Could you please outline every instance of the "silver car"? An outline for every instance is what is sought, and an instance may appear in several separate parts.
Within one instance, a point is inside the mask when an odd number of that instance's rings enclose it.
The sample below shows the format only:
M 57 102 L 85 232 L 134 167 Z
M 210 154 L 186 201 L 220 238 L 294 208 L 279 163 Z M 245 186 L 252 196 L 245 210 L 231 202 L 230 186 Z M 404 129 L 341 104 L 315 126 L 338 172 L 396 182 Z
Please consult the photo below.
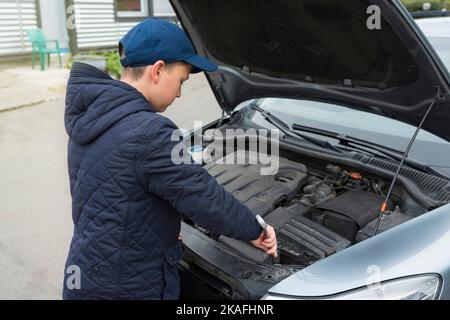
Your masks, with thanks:
M 442 17 L 429 18 L 417 19 L 416 22 L 422 31 L 426 36 L 447 68 L 447 70 L 450 70 L 450 11 L 448 11 L 448 16 Z
M 173 7 L 198 52 L 215 61 L 220 66 L 217 72 L 207 74 L 207 78 L 224 114 L 222 118 L 190 134 L 185 141 L 193 157 L 232 194 L 276 229 L 279 247 L 279 258 L 272 258 L 247 243 L 216 234 L 186 219 L 182 224 L 184 256 L 179 266 L 182 277 L 182 299 L 388 299 L 425 300 L 450 298 L 450 76 L 445 64 L 448 60 L 448 41 L 435 49 L 399 1 L 377 0 L 336 1 L 332 0 L 285 0 L 274 2 L 255 0 L 172 0 Z M 276 156 L 276 169 L 270 174 L 261 174 L 268 163 L 248 161 L 251 145 L 255 141 L 269 144 L 268 157 Z M 422 120 L 423 124 L 409 152 L 405 152 Z M 241 139 L 245 142 L 229 148 L 227 143 Z M 244 162 L 226 160 L 239 158 L 243 153 Z

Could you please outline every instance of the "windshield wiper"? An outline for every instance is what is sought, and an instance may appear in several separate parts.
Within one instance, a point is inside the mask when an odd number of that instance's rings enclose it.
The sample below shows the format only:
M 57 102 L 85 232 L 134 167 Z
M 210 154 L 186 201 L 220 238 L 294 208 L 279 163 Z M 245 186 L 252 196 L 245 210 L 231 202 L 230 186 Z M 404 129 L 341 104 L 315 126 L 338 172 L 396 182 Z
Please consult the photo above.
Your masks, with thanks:
M 340 143 L 344 145 L 351 143 L 367 147 L 379 151 L 380 148 L 384 154 L 386 151 L 389 155 L 394 154 L 401 155 L 404 153 L 398 150 L 381 145 L 357 138 L 345 134 L 339 133 L 302 125 L 298 124 L 293 124 L 292 128 L 294 130 L 308 132 L 329 137 L 339 140 Z
M 343 134 L 297 124 L 292 125 L 293 130 L 307 132 L 324 136 L 330 137 L 338 140 L 341 145 L 346 146 L 363 151 L 371 153 L 376 156 L 375 151 L 398 162 L 402 161 L 403 152 L 395 149 L 384 146 L 364 140 Z M 431 167 L 429 164 L 410 158 L 405 158 L 404 164 L 421 171 L 438 176 L 445 179 L 450 179 L 448 176 Z
M 292 137 L 299 137 L 313 144 L 321 147 L 327 149 L 340 153 L 344 152 L 330 143 L 330 142 L 295 132 L 289 125 L 278 118 L 269 112 L 266 111 L 258 106 L 258 100 L 253 101 L 250 106 L 251 109 L 256 111 L 262 115 L 264 119 L 273 125 L 281 131 L 286 135 Z
M 266 111 L 259 106 L 260 99 L 256 99 L 250 104 L 250 108 L 260 113 L 264 118 L 267 121 L 276 127 L 286 135 L 292 137 L 299 137 L 313 144 L 339 153 L 343 153 L 342 149 L 347 151 L 353 149 L 367 152 L 375 156 L 380 157 L 380 155 L 391 159 L 397 162 L 401 162 L 404 152 L 375 143 L 344 134 L 306 126 L 298 124 L 293 124 L 292 128 L 286 123 L 271 113 Z M 418 160 L 412 159 L 408 157 L 404 159 L 404 164 L 414 169 L 446 179 L 450 179 L 450 177 L 427 164 Z M 301 131 L 329 137 L 338 140 L 339 144 L 350 149 L 340 148 L 332 144 L 328 141 L 302 134 L 295 131 Z

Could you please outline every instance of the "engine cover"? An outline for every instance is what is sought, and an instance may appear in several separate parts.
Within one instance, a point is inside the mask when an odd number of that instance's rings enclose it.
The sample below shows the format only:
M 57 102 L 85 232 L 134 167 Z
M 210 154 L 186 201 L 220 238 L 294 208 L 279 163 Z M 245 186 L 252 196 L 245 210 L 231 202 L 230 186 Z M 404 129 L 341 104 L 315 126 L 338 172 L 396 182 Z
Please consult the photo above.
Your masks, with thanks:
M 254 214 L 263 216 L 272 211 L 279 203 L 289 200 L 296 195 L 300 187 L 303 185 L 307 175 L 305 166 L 280 157 L 279 160 L 279 169 L 277 173 L 273 175 L 261 175 L 261 165 L 257 164 L 219 164 L 211 163 L 204 166 L 207 171 L 211 175 L 229 192 L 248 207 Z
M 317 260 L 322 259 L 348 247 L 351 243 L 347 239 L 303 216 L 308 213 L 310 209 L 300 204 L 296 204 L 288 208 L 282 207 L 278 208 L 266 217 L 266 221 L 276 229 L 279 248 L 283 257 L 284 263 L 302 265 L 306 266 Z

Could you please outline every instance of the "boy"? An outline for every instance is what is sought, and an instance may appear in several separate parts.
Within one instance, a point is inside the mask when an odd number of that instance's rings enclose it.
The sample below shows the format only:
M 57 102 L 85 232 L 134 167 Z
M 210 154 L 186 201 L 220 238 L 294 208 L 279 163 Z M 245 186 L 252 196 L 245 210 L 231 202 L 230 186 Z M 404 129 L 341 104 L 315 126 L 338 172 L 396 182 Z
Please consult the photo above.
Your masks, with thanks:
M 247 241 L 271 254 L 276 256 L 277 244 L 273 227 L 267 227 L 267 240 L 255 216 L 211 177 L 201 166 L 185 164 L 175 165 L 171 159 L 171 151 L 179 141 L 171 141 L 171 133 L 178 128 L 168 119 L 160 115 L 181 93 L 181 86 L 191 73 L 217 70 L 217 65 L 197 55 L 185 33 L 177 26 L 164 20 L 148 19 L 134 27 L 120 40 L 119 49 L 124 70 L 121 80 L 117 81 L 91 66 L 74 63 L 68 85 L 66 99 L 65 123 L 69 138 L 68 158 L 74 232 L 67 260 L 63 294 L 63 299 L 177 299 L 179 295 L 179 280 L 177 264 L 181 257 L 181 244 L 178 239 L 182 215 L 216 233 Z

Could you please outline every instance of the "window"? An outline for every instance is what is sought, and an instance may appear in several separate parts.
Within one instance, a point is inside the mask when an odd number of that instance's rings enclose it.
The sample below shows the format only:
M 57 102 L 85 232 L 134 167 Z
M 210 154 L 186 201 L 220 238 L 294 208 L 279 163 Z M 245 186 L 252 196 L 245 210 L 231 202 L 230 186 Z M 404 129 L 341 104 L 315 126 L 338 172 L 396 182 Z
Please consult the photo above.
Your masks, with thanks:
M 117 17 L 122 18 L 145 17 L 149 16 L 149 0 L 116 0 Z

